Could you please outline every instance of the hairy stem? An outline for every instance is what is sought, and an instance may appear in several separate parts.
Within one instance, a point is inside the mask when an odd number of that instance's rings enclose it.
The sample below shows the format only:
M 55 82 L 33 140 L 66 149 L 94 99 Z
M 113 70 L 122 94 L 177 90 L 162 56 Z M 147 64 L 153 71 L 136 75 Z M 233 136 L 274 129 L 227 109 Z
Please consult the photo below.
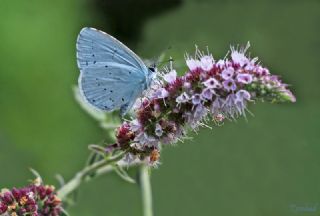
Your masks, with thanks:
M 152 196 L 152 193 L 150 180 L 149 167 L 143 164 L 140 169 L 140 178 L 141 190 L 143 209 L 143 215 L 146 216 L 153 216 Z

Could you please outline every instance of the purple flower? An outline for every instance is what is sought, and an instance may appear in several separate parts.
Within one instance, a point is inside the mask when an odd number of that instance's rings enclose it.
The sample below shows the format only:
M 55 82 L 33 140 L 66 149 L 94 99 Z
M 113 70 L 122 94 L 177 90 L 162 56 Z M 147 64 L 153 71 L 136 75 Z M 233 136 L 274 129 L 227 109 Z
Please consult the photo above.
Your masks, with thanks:
M 245 54 L 237 51 L 233 51 L 235 52 L 231 52 L 233 53 L 231 54 L 233 62 L 239 64 L 241 67 L 249 62 L 248 58 L 244 55 Z
M 186 58 L 186 63 L 188 67 L 190 70 L 191 71 L 195 70 L 200 67 L 201 64 L 199 60 L 196 60 L 192 58 L 188 58 L 187 60 Z
M 249 41 L 246 46 L 247 47 L 241 48 L 238 50 L 233 47 L 231 47 L 231 57 L 233 62 L 240 65 L 241 67 L 249 63 L 250 63 L 250 61 L 245 55 L 245 53 L 250 46 L 250 45 Z
M 159 89 L 154 93 L 154 97 L 159 98 L 164 98 L 168 97 L 169 93 L 165 88 L 161 88 Z
M 202 92 L 201 94 L 201 98 L 205 99 L 206 100 L 211 100 L 213 96 L 214 93 L 215 95 L 215 91 L 214 90 L 209 88 L 205 88 Z
M 229 68 L 224 69 L 221 74 L 221 77 L 225 80 L 227 80 L 232 79 L 232 78 L 234 74 L 234 69 L 231 67 L 227 67 Z
M 217 63 L 215 64 L 218 68 L 223 69 L 225 66 L 225 61 L 221 59 L 222 60 L 217 61 Z
M 161 125 L 158 123 L 157 122 L 155 130 L 155 134 L 159 137 L 161 137 L 163 133 L 163 131 Z
M 263 67 L 259 65 L 255 68 L 257 69 L 255 71 L 258 75 L 263 76 L 265 76 L 270 74 L 269 70 L 268 69 Z
M 183 85 L 184 88 L 186 89 L 190 89 L 191 87 L 191 86 L 190 82 L 185 82 Z
M 133 132 L 135 132 L 139 130 L 140 130 L 141 126 L 141 125 L 137 119 L 135 119 L 130 122 L 130 127 Z
M 177 142 L 177 136 L 176 138 L 175 134 L 171 133 L 167 133 L 169 134 L 166 134 L 166 136 L 162 137 L 161 140 L 163 144 L 173 144 Z
M 249 101 L 251 98 L 251 96 L 249 92 L 245 90 L 239 90 L 236 94 L 236 100 L 241 100 L 241 101 L 245 100 Z
M 249 92 L 245 90 L 240 90 L 236 93 L 236 97 L 234 101 L 235 105 L 235 106 L 237 109 L 240 115 L 243 114 L 243 115 L 245 114 L 246 102 L 250 100 L 251 96 Z
M 136 136 L 134 140 L 135 141 L 139 143 L 140 145 L 145 146 L 143 145 L 152 146 L 158 146 L 158 141 L 155 137 L 151 136 L 150 136 L 147 134 L 143 132 L 142 132 Z
M 220 113 L 221 111 L 222 113 L 222 109 L 224 102 L 224 100 L 220 97 L 218 96 L 212 103 L 210 107 L 210 109 L 211 113 L 215 115 Z
M 228 80 L 223 81 L 223 86 L 226 91 L 235 91 L 237 87 L 235 82 L 233 81 L 235 80 L 230 79 Z
M 186 92 L 183 92 L 181 95 L 176 98 L 176 101 L 179 105 L 181 103 L 185 103 L 189 101 L 190 99 L 190 98 Z
M 232 93 L 233 94 L 229 94 L 224 102 L 223 106 L 222 110 L 223 108 L 223 113 L 225 113 L 229 115 L 229 116 L 233 118 L 237 117 L 235 115 L 237 111 L 236 106 L 235 108 L 235 103 L 236 95 Z
M 250 84 L 253 80 L 253 78 L 251 74 L 238 74 L 237 77 L 237 81 L 244 84 Z
M 216 88 L 221 88 L 221 84 L 214 78 L 210 78 L 203 82 L 203 84 L 208 88 L 213 88 L 211 89 Z
M 195 123 L 197 123 L 207 114 L 207 110 L 204 106 L 203 104 L 198 104 L 196 107 L 195 111 L 194 112 L 192 121 Z
M 210 71 L 213 67 L 214 60 L 212 56 L 206 55 L 204 56 L 202 56 L 200 60 L 201 68 L 205 71 Z
M 201 98 L 200 94 L 194 94 L 192 97 L 192 103 L 195 105 L 197 105 L 201 103 Z
M 175 81 L 177 77 L 177 73 L 176 70 L 171 70 L 170 72 L 164 75 L 164 77 L 163 77 L 166 82 L 171 83 Z
M 124 162 L 126 164 L 130 164 L 134 163 L 137 159 L 137 156 L 129 152 L 130 153 L 125 154 L 125 155 L 122 160 L 122 162 Z

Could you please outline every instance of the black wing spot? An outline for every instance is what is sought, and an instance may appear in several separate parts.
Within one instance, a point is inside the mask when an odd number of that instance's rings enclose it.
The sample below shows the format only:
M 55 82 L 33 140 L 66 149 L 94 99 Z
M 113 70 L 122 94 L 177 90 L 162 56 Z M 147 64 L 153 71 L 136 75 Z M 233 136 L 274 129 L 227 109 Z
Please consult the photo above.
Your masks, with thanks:
M 92 53 L 92 57 L 95 57 L 94 53 L 93 55 Z
M 96 78 L 94 79 L 97 81 L 100 79 Z
M 108 65 L 105 65 L 106 68 L 108 68 Z
M 108 106 L 104 106 L 105 109 L 108 109 Z
M 133 72 L 129 71 L 129 75 L 130 74 Z
M 88 66 L 88 61 L 86 61 L 86 66 Z
M 108 89 L 104 88 L 104 92 L 105 91 Z
M 96 102 L 96 100 L 94 99 L 92 99 L 92 102 Z
M 94 61 L 93 64 L 96 64 L 96 61 Z
M 110 93 L 113 93 L 113 90 L 110 90 Z
M 113 51 L 112 60 L 117 52 L 117 49 L 114 49 Z
M 121 99 L 124 103 L 124 98 L 122 98 Z

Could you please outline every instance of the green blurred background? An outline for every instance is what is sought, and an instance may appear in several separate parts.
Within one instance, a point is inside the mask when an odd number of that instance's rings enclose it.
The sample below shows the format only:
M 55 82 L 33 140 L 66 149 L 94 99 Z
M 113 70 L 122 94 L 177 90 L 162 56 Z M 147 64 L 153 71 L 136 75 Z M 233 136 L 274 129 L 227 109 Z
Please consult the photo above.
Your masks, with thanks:
M 251 56 L 258 56 L 271 72 L 282 76 L 286 82 L 291 84 L 298 103 L 275 105 L 260 103 L 250 107 L 255 116 L 235 123 L 228 123 L 213 130 L 203 129 L 190 141 L 171 148 L 164 149 L 161 166 L 153 172 L 152 181 L 156 216 L 231 215 L 256 216 L 261 215 L 320 215 L 320 139 L 319 60 L 320 36 L 320 2 L 316 0 L 294 1 L 267 0 L 263 1 L 183 0 L 54 0 L 0 0 L 0 187 L 22 186 L 32 177 L 27 167 L 32 167 L 39 171 L 48 183 L 56 184 L 55 174 L 60 173 L 68 180 L 76 171 L 82 168 L 88 154 L 87 144 L 101 142 L 107 135 L 75 102 L 71 87 L 76 84 L 79 72 L 76 66 L 75 43 L 78 32 L 83 26 L 92 26 L 110 33 L 130 46 L 143 58 L 155 58 L 171 45 L 170 53 L 176 60 L 182 62 L 184 51 L 193 52 L 195 43 L 204 48 L 207 44 L 216 58 L 223 57 L 231 44 L 251 42 Z M 76 205 L 69 209 L 70 215 L 85 216 L 97 215 L 118 216 L 141 216 L 139 187 L 124 182 L 114 175 L 107 175 L 81 188 Z M 293 206 L 316 207 L 314 211 L 294 211 Z

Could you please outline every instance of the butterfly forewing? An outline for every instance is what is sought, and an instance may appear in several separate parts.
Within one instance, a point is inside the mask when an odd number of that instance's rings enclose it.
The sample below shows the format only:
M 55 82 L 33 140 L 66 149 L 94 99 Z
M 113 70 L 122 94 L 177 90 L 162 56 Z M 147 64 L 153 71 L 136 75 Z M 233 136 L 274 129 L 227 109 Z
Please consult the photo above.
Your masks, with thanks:
M 130 50 L 114 38 L 107 34 L 92 28 L 83 28 L 78 36 L 77 45 L 77 60 L 81 73 L 79 79 L 80 90 L 86 101 L 98 109 L 108 111 L 121 108 L 121 111 L 125 113 L 132 105 L 136 99 L 142 92 L 146 86 L 146 78 L 148 71 L 146 67 L 140 59 Z

